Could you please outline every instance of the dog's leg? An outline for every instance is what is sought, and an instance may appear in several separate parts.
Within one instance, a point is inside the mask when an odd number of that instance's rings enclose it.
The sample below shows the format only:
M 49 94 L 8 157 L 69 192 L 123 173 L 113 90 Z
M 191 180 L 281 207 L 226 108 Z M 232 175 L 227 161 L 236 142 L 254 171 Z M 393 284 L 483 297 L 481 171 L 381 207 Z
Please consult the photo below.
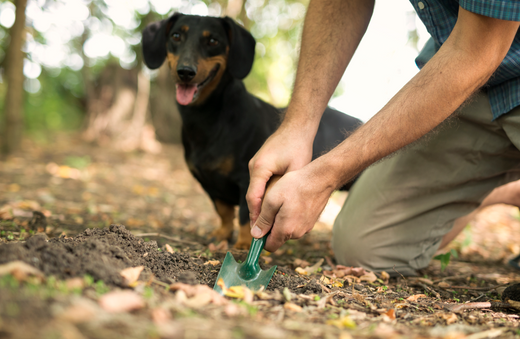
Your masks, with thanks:
M 214 202 L 216 210 L 221 219 L 221 227 L 212 232 L 211 236 L 215 238 L 219 241 L 226 240 L 230 240 L 232 237 L 234 228 L 233 219 L 234 221 L 235 211 L 234 206 L 219 200 L 215 200 Z
M 246 224 L 240 226 L 238 238 L 236 243 L 233 248 L 240 249 L 249 249 L 251 243 L 252 237 L 250 232 L 250 225 L 248 221 Z

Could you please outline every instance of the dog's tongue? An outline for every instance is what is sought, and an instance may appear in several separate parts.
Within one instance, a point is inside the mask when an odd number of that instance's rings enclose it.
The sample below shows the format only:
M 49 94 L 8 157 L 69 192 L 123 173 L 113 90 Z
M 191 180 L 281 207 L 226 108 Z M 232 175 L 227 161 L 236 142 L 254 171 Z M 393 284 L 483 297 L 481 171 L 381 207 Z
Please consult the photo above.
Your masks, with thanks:
M 197 85 L 183 84 L 177 84 L 176 89 L 176 97 L 179 104 L 183 105 L 187 105 L 191 103 L 193 99 L 195 93 L 197 89 Z

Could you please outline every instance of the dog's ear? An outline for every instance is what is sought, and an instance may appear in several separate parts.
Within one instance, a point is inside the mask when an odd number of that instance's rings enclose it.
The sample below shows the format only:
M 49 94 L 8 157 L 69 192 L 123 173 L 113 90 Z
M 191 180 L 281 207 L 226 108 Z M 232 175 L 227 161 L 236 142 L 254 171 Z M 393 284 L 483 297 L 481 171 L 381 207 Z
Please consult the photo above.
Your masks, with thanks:
M 158 69 L 163 63 L 167 54 L 166 45 L 169 37 L 168 36 L 170 29 L 175 22 L 182 14 L 178 13 L 174 13 L 170 18 L 150 24 L 143 30 L 142 37 L 142 46 L 144 61 L 147 67 L 151 69 Z
M 227 68 L 233 77 L 239 79 L 245 78 L 251 70 L 253 64 L 255 53 L 255 48 L 256 42 L 252 35 L 245 29 L 237 24 L 234 20 L 226 16 L 223 20 L 225 28 L 227 29 L 229 42 L 229 50 L 228 55 Z

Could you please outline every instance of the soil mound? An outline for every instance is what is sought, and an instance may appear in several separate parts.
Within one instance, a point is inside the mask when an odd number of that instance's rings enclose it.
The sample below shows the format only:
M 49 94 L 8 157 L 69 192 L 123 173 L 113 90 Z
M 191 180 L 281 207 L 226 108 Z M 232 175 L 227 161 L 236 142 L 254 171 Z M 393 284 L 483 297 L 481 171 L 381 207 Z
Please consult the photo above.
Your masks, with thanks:
M 146 242 L 130 233 L 123 225 L 113 225 L 105 229 L 88 229 L 74 238 L 61 237 L 48 240 L 44 234 L 38 234 L 31 237 L 24 242 L 0 244 L 0 264 L 16 260 L 21 260 L 39 269 L 46 275 L 53 275 L 62 279 L 81 276 L 89 274 L 96 280 L 100 280 L 110 285 L 123 285 L 123 280 L 119 273 L 123 269 L 129 267 L 144 266 L 141 278 L 147 279 L 153 274 L 155 278 L 167 283 L 177 282 L 211 284 L 215 281 L 219 269 L 209 265 L 203 265 L 203 259 L 191 257 L 188 253 L 172 253 L 161 251 L 155 241 Z

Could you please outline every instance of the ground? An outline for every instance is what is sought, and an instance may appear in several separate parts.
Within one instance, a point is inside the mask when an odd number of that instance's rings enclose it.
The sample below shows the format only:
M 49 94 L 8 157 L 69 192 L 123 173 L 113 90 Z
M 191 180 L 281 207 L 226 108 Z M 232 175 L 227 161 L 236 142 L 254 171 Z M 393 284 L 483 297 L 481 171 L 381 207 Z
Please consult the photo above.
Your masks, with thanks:
M 219 223 L 210 200 L 188 172 L 179 146 L 164 146 L 159 154 L 125 153 L 86 144 L 73 134 L 59 134 L 45 141 L 26 140 L 21 151 L 0 162 L 0 338 L 154 338 L 470 338 L 503 338 L 520 337 L 518 308 L 500 299 L 505 285 L 520 282 L 519 272 L 507 265 L 507 260 L 520 252 L 519 212 L 516 207 L 501 205 L 485 209 L 451 246 L 457 258 L 445 256 L 444 265 L 434 259 L 418 278 L 403 278 L 396 271 L 376 275 L 363 269 L 337 266 L 329 244 L 332 221 L 346 195 L 336 192 L 312 233 L 298 241 L 290 241 L 273 254 L 264 253 L 261 258 L 262 268 L 279 265 L 268 287 L 260 293 L 241 288 L 226 291 L 226 297 L 215 294 L 212 289 L 225 254 L 229 249 L 237 260 L 243 260 L 247 252 L 234 250 L 225 243 L 210 243 L 209 234 Z

